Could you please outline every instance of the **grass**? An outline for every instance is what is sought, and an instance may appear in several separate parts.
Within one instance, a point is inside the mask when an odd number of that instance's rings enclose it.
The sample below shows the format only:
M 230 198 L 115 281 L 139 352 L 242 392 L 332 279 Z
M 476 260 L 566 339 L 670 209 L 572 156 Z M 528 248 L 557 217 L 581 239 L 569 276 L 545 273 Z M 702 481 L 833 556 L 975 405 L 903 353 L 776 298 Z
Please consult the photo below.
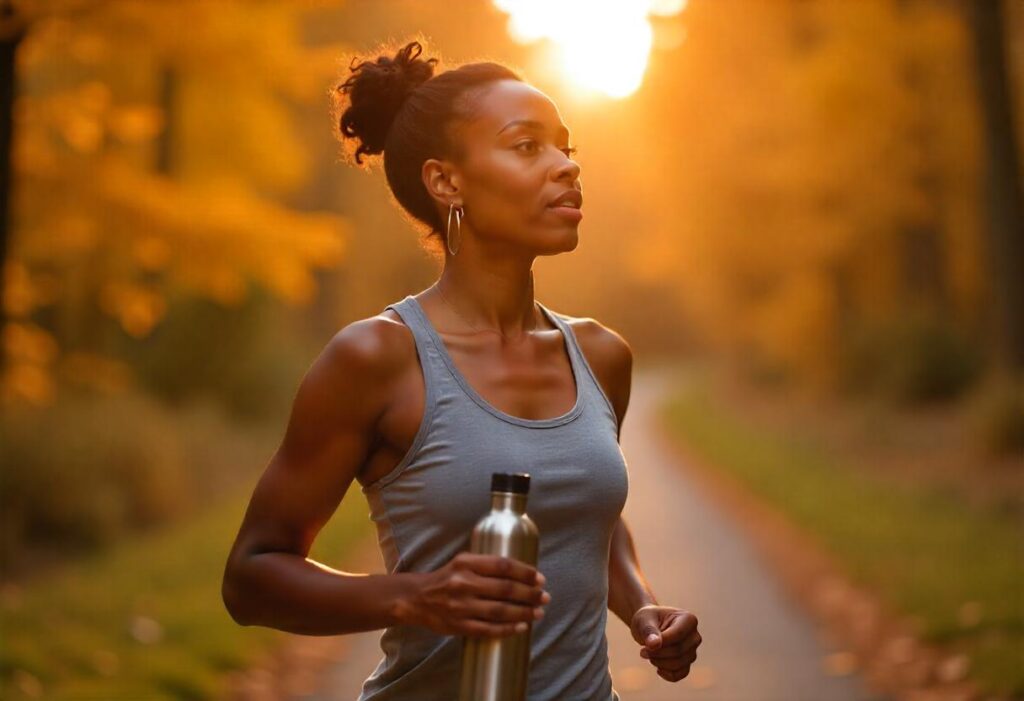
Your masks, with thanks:
M 675 395 L 666 406 L 664 417 L 671 430 L 714 469 L 733 475 L 757 495 L 781 510 L 843 561 L 851 575 L 919 623 L 922 638 L 963 651 L 971 659 L 971 675 L 987 692 L 1024 696 L 1024 528 L 1010 516 L 972 508 L 948 492 L 923 484 L 912 487 L 863 474 L 845 465 L 842 455 L 835 455 L 805 438 L 766 430 L 750 424 L 715 401 L 706 384 L 696 382 Z M 971 626 L 960 623 L 958 613 L 967 602 L 980 603 L 981 620 Z
M 238 626 L 228 615 L 221 600 L 220 585 L 227 554 L 242 519 L 250 493 L 244 494 L 186 523 L 128 541 L 100 556 L 72 563 L 58 573 L 3 597 L 0 651 L 0 697 L 7 699 L 125 699 L 153 701 L 215 698 L 223 695 L 226 672 L 248 666 L 260 655 L 283 640 L 287 634 L 266 628 Z M 372 532 L 362 495 L 353 488 L 317 540 L 310 556 L 328 564 L 337 563 L 354 543 Z M 132 635 L 131 625 L 138 615 L 156 621 L 163 633 L 156 642 L 142 644 Z

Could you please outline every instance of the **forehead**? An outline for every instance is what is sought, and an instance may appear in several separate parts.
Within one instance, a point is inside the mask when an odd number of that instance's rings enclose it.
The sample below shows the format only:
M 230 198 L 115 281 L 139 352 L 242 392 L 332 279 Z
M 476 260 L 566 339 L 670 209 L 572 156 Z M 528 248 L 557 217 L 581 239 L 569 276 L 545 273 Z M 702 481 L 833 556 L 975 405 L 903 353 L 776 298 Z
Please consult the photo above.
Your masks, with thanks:
M 500 80 L 489 85 L 478 93 L 473 100 L 472 116 L 466 126 L 467 135 L 476 138 L 494 139 L 500 134 L 513 133 L 517 130 L 543 130 L 555 137 L 566 137 L 568 132 L 554 103 L 547 95 L 524 82 L 512 80 Z

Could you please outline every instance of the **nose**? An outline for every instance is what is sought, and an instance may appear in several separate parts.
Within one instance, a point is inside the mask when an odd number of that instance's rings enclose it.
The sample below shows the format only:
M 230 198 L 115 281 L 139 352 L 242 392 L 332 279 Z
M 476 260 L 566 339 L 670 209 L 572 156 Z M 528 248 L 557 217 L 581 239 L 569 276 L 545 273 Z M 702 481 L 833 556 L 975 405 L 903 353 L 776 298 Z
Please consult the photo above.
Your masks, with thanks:
M 562 154 L 564 157 L 554 170 L 553 177 L 556 181 L 566 180 L 571 183 L 576 181 L 580 174 L 581 169 L 578 163 L 571 158 Z

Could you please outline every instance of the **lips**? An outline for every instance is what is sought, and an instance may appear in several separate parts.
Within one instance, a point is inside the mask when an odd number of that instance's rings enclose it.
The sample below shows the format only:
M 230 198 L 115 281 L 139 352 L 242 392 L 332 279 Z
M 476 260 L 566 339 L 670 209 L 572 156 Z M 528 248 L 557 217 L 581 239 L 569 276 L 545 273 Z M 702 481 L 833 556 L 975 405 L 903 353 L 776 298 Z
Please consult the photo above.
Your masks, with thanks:
M 570 207 L 578 209 L 582 207 L 582 193 L 576 189 L 572 189 L 564 192 L 549 203 L 548 207 Z

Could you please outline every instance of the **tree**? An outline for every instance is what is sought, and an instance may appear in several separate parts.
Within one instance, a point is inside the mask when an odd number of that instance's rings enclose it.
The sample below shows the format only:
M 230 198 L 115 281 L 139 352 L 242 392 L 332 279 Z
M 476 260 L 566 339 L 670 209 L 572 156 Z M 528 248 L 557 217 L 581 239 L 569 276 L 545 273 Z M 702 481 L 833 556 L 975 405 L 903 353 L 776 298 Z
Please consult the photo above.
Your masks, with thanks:
M 991 262 L 991 281 L 999 347 L 1005 362 L 1018 370 L 1024 370 L 1024 198 L 1021 191 L 1020 151 L 1016 136 L 1007 65 L 1004 6 L 1000 0 L 983 1 L 966 0 L 966 8 L 974 42 L 978 88 L 985 128 L 984 150 L 986 161 L 985 184 L 986 231 Z
M 8 365 L 1 384 L 6 398 L 51 399 L 57 370 L 77 368 L 76 375 L 87 379 L 112 366 L 103 355 L 102 318 L 112 318 L 128 336 L 144 338 L 165 314 L 169 293 L 184 289 L 229 305 L 241 303 L 252 283 L 293 304 L 308 302 L 316 291 L 313 269 L 337 264 L 344 250 L 346 223 L 333 212 L 297 211 L 287 201 L 307 176 L 309 159 L 290 119 L 291 105 L 323 99 L 336 70 L 337 45 L 312 49 L 302 45 L 300 19 L 311 3 L 248 2 L 51 0 L 14 5 L 27 31 L 18 49 L 16 65 L 20 91 L 13 104 L 14 237 L 9 242 L 3 300 Z

